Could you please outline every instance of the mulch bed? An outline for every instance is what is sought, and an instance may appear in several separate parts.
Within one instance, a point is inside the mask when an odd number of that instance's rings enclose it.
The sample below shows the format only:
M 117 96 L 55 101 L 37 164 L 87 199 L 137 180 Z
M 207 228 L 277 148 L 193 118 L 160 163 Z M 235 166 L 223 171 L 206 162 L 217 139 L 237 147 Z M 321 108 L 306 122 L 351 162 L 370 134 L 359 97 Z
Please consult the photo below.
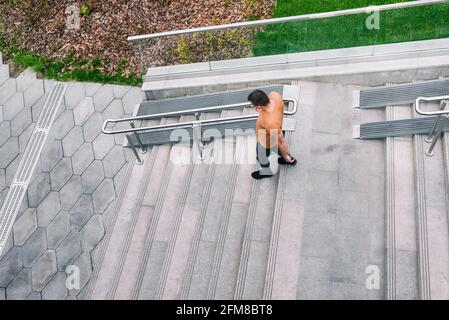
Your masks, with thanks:
M 140 71 L 147 67 L 167 64 L 199 61 L 207 59 L 209 53 L 214 53 L 214 58 L 239 56 L 246 50 L 250 50 L 249 36 L 252 31 L 244 31 L 237 35 L 232 32 L 223 32 L 213 36 L 201 35 L 193 37 L 171 37 L 138 45 L 127 42 L 127 36 L 243 21 L 256 18 L 261 19 L 270 17 L 275 0 L 112 0 L 108 1 L 38 0 L 6 0 L 0 2 L 0 32 L 7 43 L 14 43 L 21 48 L 28 49 L 51 58 L 61 59 L 69 55 L 75 58 L 88 60 L 99 59 L 107 62 L 99 68 L 104 72 L 116 72 L 118 68 L 124 68 L 124 74 Z M 69 30 L 66 26 L 67 19 L 66 8 L 74 4 L 88 7 L 92 12 L 80 16 L 80 30 Z

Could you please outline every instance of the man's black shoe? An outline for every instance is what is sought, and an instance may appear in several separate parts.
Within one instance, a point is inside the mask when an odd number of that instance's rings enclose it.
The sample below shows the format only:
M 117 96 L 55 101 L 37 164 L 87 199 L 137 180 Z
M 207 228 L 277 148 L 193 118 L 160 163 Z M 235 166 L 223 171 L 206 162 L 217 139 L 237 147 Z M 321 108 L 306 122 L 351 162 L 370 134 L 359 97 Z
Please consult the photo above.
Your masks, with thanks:
M 291 156 L 290 156 L 293 160 L 293 162 L 287 162 L 282 156 L 278 158 L 278 163 L 281 165 L 288 165 L 295 166 L 297 164 L 297 160 Z
M 273 174 L 261 174 L 261 171 L 256 171 L 251 174 L 254 179 L 259 180 L 266 178 L 269 178 L 273 176 Z

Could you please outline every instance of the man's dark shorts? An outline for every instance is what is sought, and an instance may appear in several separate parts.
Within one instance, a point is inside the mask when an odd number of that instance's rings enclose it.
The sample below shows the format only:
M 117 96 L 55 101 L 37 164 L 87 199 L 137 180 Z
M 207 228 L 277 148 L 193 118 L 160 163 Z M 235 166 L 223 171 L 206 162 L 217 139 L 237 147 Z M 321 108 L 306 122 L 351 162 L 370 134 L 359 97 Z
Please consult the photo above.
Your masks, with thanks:
M 280 155 L 277 146 L 270 149 L 267 149 L 264 147 L 258 142 L 257 143 L 256 149 L 257 155 L 257 160 L 261 166 L 263 168 L 267 168 L 270 166 L 269 159 L 270 154 L 273 152 L 279 155 Z M 283 135 L 285 136 L 285 131 L 283 131 Z

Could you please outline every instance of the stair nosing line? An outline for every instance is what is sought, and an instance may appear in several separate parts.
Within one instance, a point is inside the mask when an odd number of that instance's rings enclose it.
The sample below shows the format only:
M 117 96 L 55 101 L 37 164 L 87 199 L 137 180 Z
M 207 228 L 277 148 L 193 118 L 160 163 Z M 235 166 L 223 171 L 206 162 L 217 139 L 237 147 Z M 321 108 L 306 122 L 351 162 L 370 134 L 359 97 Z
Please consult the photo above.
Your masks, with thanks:
M 257 180 L 252 181 L 252 186 L 250 198 L 250 204 L 248 209 L 248 213 L 246 222 L 241 255 L 240 258 L 239 268 L 238 272 L 234 297 L 235 300 L 242 300 L 245 282 L 250 250 L 252 236 L 257 209 L 257 200 L 260 188 L 260 182 L 261 181 Z
M 131 297 L 134 300 L 138 300 L 143 280 L 149 259 L 158 223 L 161 213 L 170 180 L 172 173 L 173 163 L 169 160 L 165 169 L 163 181 L 159 190 L 157 201 L 154 212 L 152 216 L 149 229 L 145 240 L 144 251 L 143 256 L 141 257 L 138 271 L 136 279 L 132 290 Z
M 274 282 L 277 258 L 277 253 L 279 241 L 280 230 L 282 218 L 283 208 L 283 200 L 286 186 L 287 174 L 287 167 L 281 167 L 279 172 L 278 185 L 276 197 L 275 208 L 273 218 L 269 251 L 268 258 L 268 263 L 267 267 L 264 287 L 263 300 L 271 300 Z M 292 136 L 291 132 L 286 132 L 286 142 L 290 141 Z
M 413 136 L 413 143 L 414 147 L 416 175 L 415 185 L 416 195 L 417 195 L 416 206 L 417 227 L 418 237 L 417 241 L 418 247 L 418 253 L 419 291 L 420 299 L 425 300 L 431 299 L 430 283 L 429 256 L 427 222 L 427 220 L 425 186 L 424 157 L 423 136 Z
M 219 272 L 221 268 L 221 264 L 230 217 L 232 209 L 232 202 L 234 197 L 235 187 L 237 180 L 239 169 L 239 165 L 237 161 L 244 147 L 245 137 L 240 136 L 236 138 L 236 149 L 227 190 L 226 192 L 225 201 L 222 218 L 220 222 L 219 232 L 217 242 L 215 249 L 214 258 L 206 296 L 208 300 L 213 300 L 215 296 L 219 278 Z
M 195 226 L 194 234 L 189 254 L 188 259 L 186 270 L 181 287 L 181 292 L 179 296 L 179 299 L 183 300 L 187 299 L 190 291 L 192 281 L 196 263 L 198 256 L 199 248 L 201 241 L 201 237 L 203 230 L 208 207 L 211 192 L 212 188 L 212 184 L 215 176 L 216 168 L 216 164 L 213 160 L 209 168 L 204 191 L 201 204 L 201 210 L 197 222 Z M 221 114 L 222 117 L 226 116 L 228 112 L 227 110 L 223 110 Z M 213 157 L 215 157 L 215 153 L 213 153 Z
M 108 292 L 106 299 L 110 300 L 114 299 L 120 280 L 123 270 L 127 255 L 134 233 L 137 223 L 142 203 L 146 193 L 147 187 L 149 183 L 151 177 L 151 173 L 153 169 L 158 150 L 158 146 L 153 146 L 151 149 L 151 153 L 145 164 L 145 168 L 144 172 L 145 176 L 142 180 L 140 186 L 138 195 L 133 207 L 131 215 L 131 221 L 129 222 L 128 231 L 125 237 L 125 241 L 123 242 L 119 257 L 118 262 L 114 271 L 114 275 L 110 290 Z M 143 126 L 148 122 L 144 121 Z
M 387 272 L 386 281 L 386 298 L 389 300 L 396 300 L 396 247 L 395 224 L 395 178 L 394 161 L 395 157 L 394 148 L 394 138 L 389 136 L 386 140 L 386 157 L 387 161 L 386 166 L 386 230 L 386 274 Z M 388 121 L 394 118 L 394 111 L 392 106 L 387 106 L 386 111 L 386 117 Z
M 167 250 L 165 254 L 164 259 L 163 266 L 160 274 L 158 286 L 155 297 L 155 300 L 161 300 L 163 296 L 165 288 L 169 270 L 171 264 L 176 243 L 179 233 L 179 231 L 184 211 L 189 189 L 191 184 L 194 171 L 197 166 L 195 162 L 194 157 L 198 156 L 196 149 L 193 147 L 190 153 L 193 163 L 189 164 L 186 175 L 183 182 L 183 186 L 178 201 L 175 216 L 175 222 L 172 229 L 170 238 Z M 206 117 L 202 114 L 200 118 L 202 121 Z
M 189 254 L 186 270 L 181 288 L 180 300 L 186 300 L 190 291 L 191 285 L 192 280 L 196 262 L 198 257 L 199 247 L 201 240 L 201 236 L 204 226 L 205 219 L 207 212 L 208 203 L 209 203 L 212 186 L 213 181 L 215 176 L 216 168 L 216 164 L 212 163 L 209 169 L 201 204 L 201 211 L 199 215 L 198 220 L 195 226 L 194 235 L 191 248 Z

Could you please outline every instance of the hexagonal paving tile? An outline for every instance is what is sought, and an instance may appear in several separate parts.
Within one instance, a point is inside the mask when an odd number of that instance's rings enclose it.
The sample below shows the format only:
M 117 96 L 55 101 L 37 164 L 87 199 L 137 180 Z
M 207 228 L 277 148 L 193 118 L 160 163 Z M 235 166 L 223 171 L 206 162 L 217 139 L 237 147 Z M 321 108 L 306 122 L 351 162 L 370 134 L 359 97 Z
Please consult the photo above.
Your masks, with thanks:
M 89 195 L 84 194 L 79 200 L 73 207 L 70 211 L 70 218 L 71 226 L 78 231 L 82 229 L 89 220 L 93 214 L 93 210 L 92 197 Z
M 22 247 L 14 247 L 8 252 L 3 254 L 0 260 L 0 287 L 6 287 L 16 275 L 23 267 L 22 258 Z
M 37 222 L 36 209 L 29 208 L 16 220 L 13 226 L 13 231 L 14 241 L 15 245 L 22 246 L 25 242 L 37 228 Z
M 61 141 L 54 139 L 48 139 L 45 144 L 42 151 L 40 158 L 41 164 L 41 168 L 43 172 L 48 172 L 52 171 L 60 160 L 63 159 L 63 152 L 62 145 Z
M 75 296 L 79 294 L 81 290 L 85 287 L 91 277 L 92 272 L 93 268 L 92 267 L 92 263 L 90 255 L 87 253 L 82 253 L 74 263 L 74 265 L 78 267 L 80 272 L 80 288 L 79 290 L 75 289 L 69 290 L 70 295 Z
M 143 100 L 144 99 L 144 95 L 140 88 L 132 87 L 123 98 L 122 101 L 125 113 L 131 115 L 133 112 L 136 104 L 140 104 Z
M 65 102 L 68 109 L 72 109 L 76 107 L 81 101 L 85 96 L 85 92 L 83 83 L 75 82 L 69 82 L 64 97 Z
M 3 114 L 4 120 L 11 120 L 24 108 L 24 104 L 23 93 L 16 93 L 7 101 L 6 101 L 3 107 Z
M 103 123 L 103 119 L 101 114 L 99 113 L 94 113 L 87 121 L 83 126 L 83 130 L 84 136 L 86 142 L 91 142 L 100 134 Z
M 103 161 L 103 165 L 105 174 L 106 177 L 111 178 L 115 176 L 118 171 L 122 168 L 125 163 L 125 159 L 123 151 L 123 147 L 119 146 L 115 146 L 108 154 L 104 159 Z
M 66 287 L 66 283 L 67 277 L 65 272 L 57 272 L 57 273 L 50 281 L 47 285 L 42 292 L 42 299 L 45 300 L 64 300 L 68 295 L 68 290 Z
M 114 94 L 114 98 L 119 99 L 123 98 L 123 97 L 131 88 L 130 86 L 118 85 L 112 85 L 113 92 Z
M 16 158 L 19 153 L 19 145 L 18 138 L 16 137 L 10 137 L 0 148 L 0 155 L 2 155 L 0 158 L 0 168 L 5 168 Z
M 73 175 L 67 184 L 61 189 L 60 193 L 61 207 L 65 210 L 70 210 L 72 207 L 78 200 L 82 195 L 83 193 L 83 189 L 81 181 L 81 177 L 76 175 Z
M 32 291 L 26 299 L 27 300 L 42 300 L 42 297 L 40 292 L 36 292 Z
M 115 196 L 115 191 L 112 179 L 105 179 L 95 191 L 92 196 L 93 200 L 94 209 L 95 213 L 100 213 L 104 212 L 112 201 L 114 200 Z
M 53 191 L 49 193 L 49 194 L 42 202 L 37 209 L 37 217 L 38 225 L 42 227 L 46 227 L 53 220 L 60 210 L 61 206 L 58 192 Z
M 4 169 L 0 169 L 0 191 L 1 191 L 7 186 L 6 183 L 6 170 Z
M 102 86 L 101 84 L 97 83 L 84 83 L 85 92 L 86 96 L 92 96 L 98 92 L 98 91 Z
M 25 70 L 16 78 L 17 86 L 17 90 L 18 92 L 22 92 L 24 91 L 32 85 L 35 81 L 39 81 L 40 80 L 36 80 L 36 74 L 29 68 Z
M 103 111 L 111 102 L 114 98 L 113 90 L 111 85 L 104 85 L 94 94 L 93 98 L 94 106 L 96 111 Z
M 38 119 L 41 111 L 45 102 L 46 96 L 47 95 L 44 95 L 36 101 L 31 108 L 33 122 L 37 122 Z
M 19 156 L 17 156 L 8 166 L 5 170 L 6 185 L 9 186 L 10 186 L 13 180 L 17 170 L 20 163 L 21 157 Z
M 104 120 L 111 119 L 117 119 L 121 118 L 124 114 L 123 108 L 121 100 L 117 99 L 114 99 L 103 112 L 102 114 Z
M 43 81 L 41 80 L 35 80 L 24 92 L 24 99 L 25 107 L 30 107 L 41 98 L 44 94 L 44 88 Z
M 72 160 L 73 172 L 76 174 L 81 175 L 94 160 L 93 150 L 92 149 L 92 145 L 89 143 L 84 143 L 76 153 L 72 156 Z
M 73 229 L 70 233 L 63 241 L 59 246 L 56 251 L 57 257 L 58 270 L 65 271 L 67 267 L 72 264 L 77 259 L 81 252 L 81 245 L 79 232 Z
M 11 134 L 14 136 L 19 136 L 29 125 L 32 121 L 31 110 L 30 108 L 25 108 L 17 114 L 11 121 Z
M 26 242 L 23 247 L 23 265 L 26 267 L 32 267 L 39 257 L 44 253 L 47 248 L 46 235 L 45 229 L 39 227 L 33 234 Z
M 47 173 L 40 173 L 35 176 L 34 180 L 29 186 L 27 192 L 29 204 L 29 207 L 36 208 L 46 196 L 50 193 L 51 189 L 50 184 L 50 175 Z
M 82 250 L 85 252 L 91 252 L 97 245 L 103 237 L 105 232 L 102 216 L 99 214 L 95 214 L 83 228 L 80 233 L 81 237 Z
M 0 105 L 2 105 L 10 98 L 16 93 L 16 79 L 12 78 L 10 78 L 4 83 L 0 86 Z
M 23 153 L 33 132 L 35 125 L 36 124 L 32 123 L 22 132 L 19 137 L 19 143 L 20 153 Z M 44 144 L 47 145 L 47 144 L 48 143 Z
M 50 132 L 50 136 L 60 140 L 64 138 L 72 128 L 73 128 L 74 124 L 73 114 L 71 110 L 66 110 L 55 120 L 51 127 Z
M 63 158 L 52 170 L 50 174 L 51 184 L 52 189 L 55 190 L 60 190 L 67 182 L 71 177 L 73 173 L 72 168 L 72 164 L 70 158 Z
M 0 123 L 0 148 L 11 136 L 11 126 L 10 121 L 4 121 Z
M 73 155 L 81 146 L 84 142 L 83 131 L 82 133 L 82 128 L 78 126 L 74 126 L 70 131 L 63 139 L 62 141 L 64 156 L 69 157 Z
M 31 292 L 32 288 L 31 287 L 31 269 L 27 268 L 23 268 L 20 272 L 8 286 L 6 289 L 6 295 L 9 300 L 23 300 L 27 298 Z
M 73 111 L 75 124 L 80 126 L 84 124 L 89 117 L 95 112 L 93 103 L 93 99 L 90 97 L 85 97 L 78 105 Z
M 101 134 L 94 140 L 93 145 L 93 147 L 95 159 L 103 159 L 115 145 L 115 141 L 112 135 Z
M 47 284 L 52 277 L 57 271 L 56 251 L 52 250 L 47 250 L 38 260 L 32 268 L 32 289 L 36 291 L 41 291 Z
M 49 249 L 56 249 L 65 237 L 69 234 L 70 230 L 70 224 L 69 215 L 67 211 L 61 211 L 48 226 L 47 231 L 47 241 Z
M 102 181 L 104 178 L 104 173 L 103 169 L 102 162 L 98 160 L 95 160 L 86 170 L 83 174 L 82 177 L 82 182 L 83 188 L 85 193 L 93 193 L 98 186 Z

